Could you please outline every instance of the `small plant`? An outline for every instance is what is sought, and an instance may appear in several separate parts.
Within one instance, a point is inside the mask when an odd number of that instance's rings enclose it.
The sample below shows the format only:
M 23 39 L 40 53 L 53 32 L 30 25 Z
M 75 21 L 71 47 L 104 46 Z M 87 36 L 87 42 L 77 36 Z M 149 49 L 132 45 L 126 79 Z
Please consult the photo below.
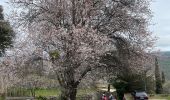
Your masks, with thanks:
M 54 51 L 50 51 L 49 54 L 52 60 L 53 59 L 54 60 L 59 58 L 60 56 L 59 52 L 56 50 L 52 50 Z
M 35 99 L 40 100 L 47 100 L 47 98 L 43 96 L 39 96 Z

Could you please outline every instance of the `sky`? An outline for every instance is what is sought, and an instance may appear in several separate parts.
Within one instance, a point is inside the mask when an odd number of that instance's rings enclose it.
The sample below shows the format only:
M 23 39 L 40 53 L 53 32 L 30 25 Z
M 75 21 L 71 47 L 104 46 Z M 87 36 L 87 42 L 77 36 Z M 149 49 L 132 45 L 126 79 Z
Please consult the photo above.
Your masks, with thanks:
M 152 10 L 153 14 L 152 23 L 155 24 L 149 27 L 149 28 L 154 34 L 158 39 L 156 42 L 155 47 L 156 49 L 154 50 L 166 51 L 170 51 L 170 14 L 169 12 L 170 8 L 169 3 L 170 5 L 170 0 L 154 0 L 151 2 L 150 9 Z M 6 13 L 10 7 L 5 3 L 8 0 L 0 0 L 0 5 L 3 5 L 4 7 L 4 13 Z
M 151 4 L 151 9 L 153 13 L 153 16 L 152 21 L 154 25 L 151 27 L 150 28 L 152 32 L 153 30 L 153 32 L 158 38 L 158 39 L 155 46 L 160 50 L 163 51 L 170 51 L 170 14 L 169 12 L 170 8 L 169 3 L 170 5 L 170 0 L 153 0 L 153 2 Z

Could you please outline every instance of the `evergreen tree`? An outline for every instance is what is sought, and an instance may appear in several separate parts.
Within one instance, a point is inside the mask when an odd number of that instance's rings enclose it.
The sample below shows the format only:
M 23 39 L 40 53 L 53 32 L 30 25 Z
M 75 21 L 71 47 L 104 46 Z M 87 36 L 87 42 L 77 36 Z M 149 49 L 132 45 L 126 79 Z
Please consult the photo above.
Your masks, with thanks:
M 14 37 L 14 33 L 9 23 L 9 22 L 4 20 L 3 9 L 1 5 L 0 6 L 0 56 L 2 56 L 2 55 L 5 51 L 5 49 L 11 47 L 13 42 L 12 39 Z
M 162 85 L 162 81 L 160 71 L 160 67 L 159 66 L 157 56 L 155 59 L 155 73 L 156 87 L 156 93 L 158 94 L 162 93 L 163 88 Z
M 117 97 L 119 97 L 116 99 L 120 100 L 123 100 L 124 94 L 126 91 L 126 89 L 128 85 L 129 84 L 125 81 L 117 78 L 118 79 L 112 80 L 112 86 L 116 88 Z
M 162 70 L 162 82 L 164 85 L 165 81 L 166 81 L 164 72 Z
M 0 20 L 3 20 L 4 18 L 4 16 L 2 12 L 3 12 L 3 9 L 1 5 L 0 6 Z

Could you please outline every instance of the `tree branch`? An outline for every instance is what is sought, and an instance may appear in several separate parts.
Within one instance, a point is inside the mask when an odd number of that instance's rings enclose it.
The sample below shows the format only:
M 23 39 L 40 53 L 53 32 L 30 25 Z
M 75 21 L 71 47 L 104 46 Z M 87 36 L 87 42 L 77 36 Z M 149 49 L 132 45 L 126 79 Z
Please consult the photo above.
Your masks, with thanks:
M 88 72 L 92 70 L 91 67 L 87 67 L 82 73 L 78 80 L 78 81 L 75 82 L 75 85 L 78 85 Z

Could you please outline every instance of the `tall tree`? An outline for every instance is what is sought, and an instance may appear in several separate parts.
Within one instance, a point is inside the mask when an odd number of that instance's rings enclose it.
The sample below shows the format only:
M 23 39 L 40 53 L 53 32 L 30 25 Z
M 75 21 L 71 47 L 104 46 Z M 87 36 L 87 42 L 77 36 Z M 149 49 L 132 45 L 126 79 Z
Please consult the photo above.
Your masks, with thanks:
M 162 83 L 164 84 L 166 80 L 165 77 L 164 71 L 163 70 L 161 76 L 162 74 Z
M 5 49 L 11 47 L 13 42 L 12 39 L 13 41 L 14 33 L 11 26 L 10 26 L 9 22 L 4 20 L 3 9 L 1 5 L 0 6 L 0 56 L 2 56 L 2 55 L 5 51 Z
M 61 100 L 75 100 L 78 86 L 83 78 L 90 73 L 96 74 L 100 74 L 101 69 L 103 73 L 103 68 L 111 69 L 116 66 L 108 66 L 100 61 L 100 57 L 111 51 L 115 50 L 119 51 L 120 50 L 116 45 L 121 45 L 119 41 L 124 41 L 125 39 L 125 44 L 131 45 L 128 47 L 131 52 L 137 52 L 134 54 L 142 54 L 146 50 L 152 45 L 152 40 L 151 33 L 147 29 L 148 23 L 150 16 L 150 11 L 148 7 L 149 0 L 10 0 L 17 6 L 24 9 L 23 11 L 19 10 L 22 14 L 20 14 L 19 21 L 16 19 L 20 25 L 24 25 L 24 28 L 28 29 L 29 36 L 32 36 L 33 42 L 36 47 L 41 48 L 44 52 L 48 53 L 54 70 L 61 87 Z M 123 44 L 120 48 L 125 48 Z M 125 63 L 122 65 L 126 66 Z M 137 59 L 133 58 L 132 60 Z M 124 62 L 125 60 L 120 61 Z
M 156 87 L 156 93 L 158 94 L 162 93 L 162 89 L 163 89 L 162 85 L 162 81 L 161 77 L 160 68 L 159 66 L 157 56 L 155 59 L 155 73 Z

